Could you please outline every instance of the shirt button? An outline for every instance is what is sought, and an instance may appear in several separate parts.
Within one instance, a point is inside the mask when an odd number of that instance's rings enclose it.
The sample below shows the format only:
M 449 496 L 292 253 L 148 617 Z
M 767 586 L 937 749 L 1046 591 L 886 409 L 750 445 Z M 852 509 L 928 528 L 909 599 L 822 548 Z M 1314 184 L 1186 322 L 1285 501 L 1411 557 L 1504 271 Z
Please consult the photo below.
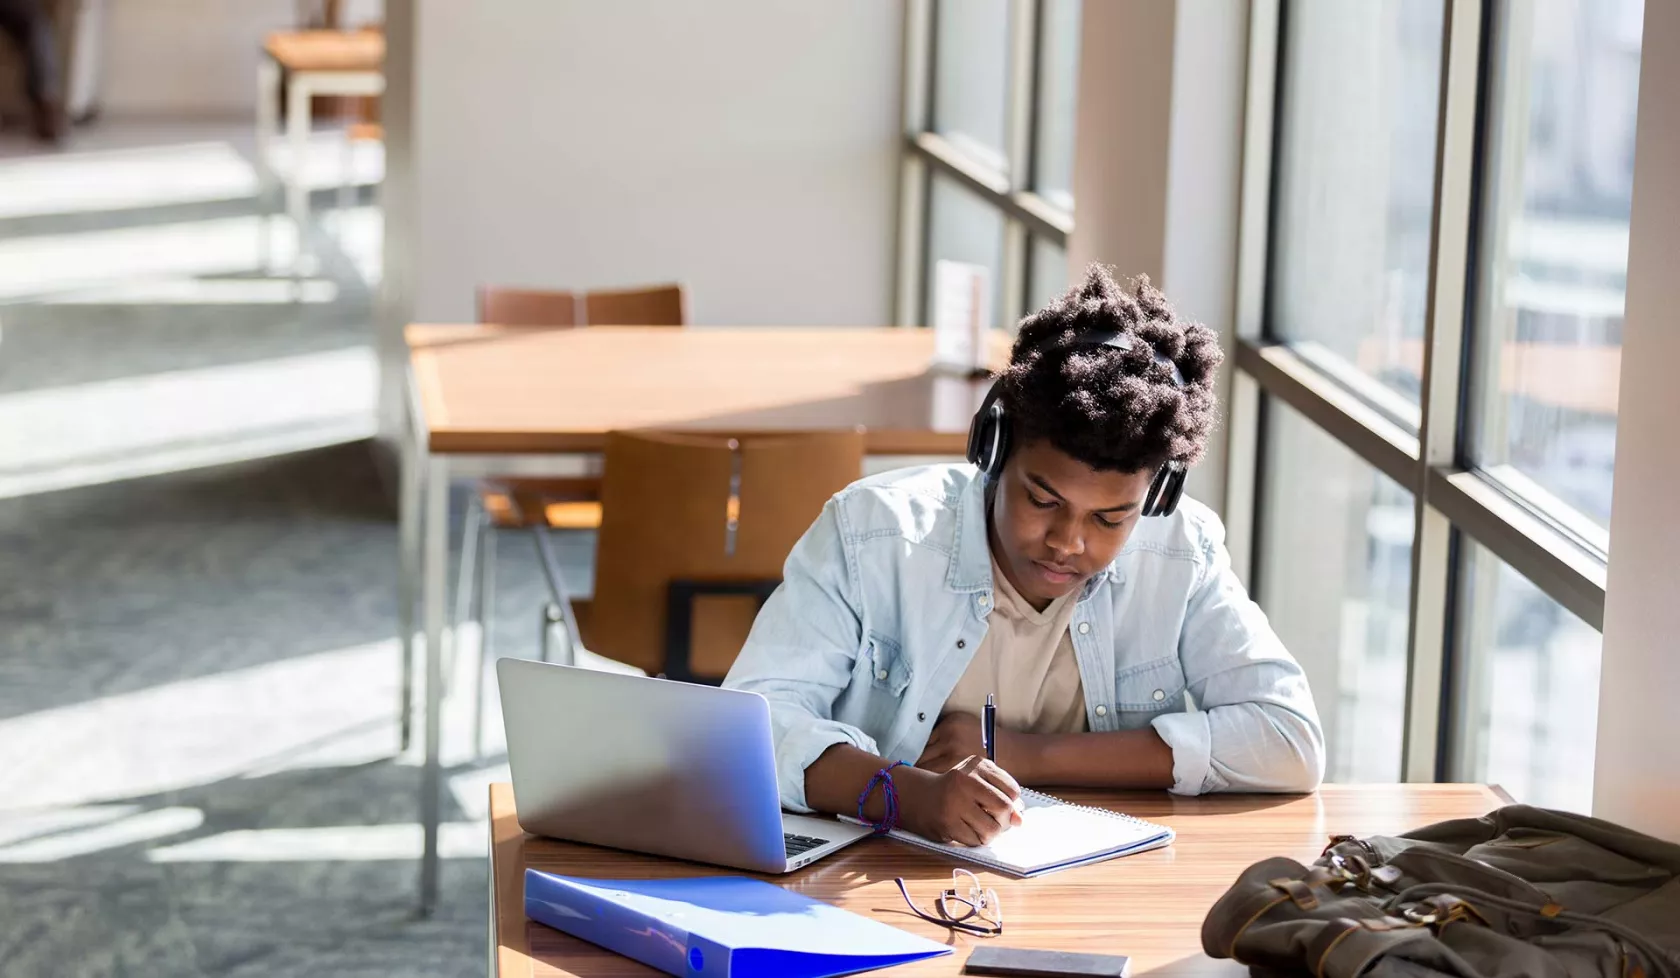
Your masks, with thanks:
M 888 670 L 882 669 L 876 673 L 876 679 L 884 681 L 888 678 Z
M 1164 690 L 1158 689 L 1153 692 L 1152 697 L 1157 702 L 1163 701 L 1165 697 Z
M 990 597 L 983 594 L 978 597 L 978 603 L 983 607 L 990 603 Z
M 1078 626 L 1078 630 L 1080 634 L 1088 634 L 1090 630 L 1090 626 L 1088 622 L 1081 622 Z
M 962 649 L 966 647 L 966 641 L 962 639 L 958 639 L 955 646 L 959 649 Z
M 1102 717 L 1107 715 L 1107 709 L 1105 705 L 1098 704 L 1094 711 L 1097 716 Z

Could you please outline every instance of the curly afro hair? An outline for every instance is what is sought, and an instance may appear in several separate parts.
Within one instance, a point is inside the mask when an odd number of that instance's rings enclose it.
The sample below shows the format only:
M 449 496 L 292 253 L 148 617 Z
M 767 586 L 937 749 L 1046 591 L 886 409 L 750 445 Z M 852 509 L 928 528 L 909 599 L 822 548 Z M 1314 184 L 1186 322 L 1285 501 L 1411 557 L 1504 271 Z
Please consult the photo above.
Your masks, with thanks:
M 1015 444 L 1040 439 L 1097 470 L 1132 472 L 1153 469 L 1173 459 L 1189 465 L 1199 460 L 1217 419 L 1214 373 L 1223 356 L 1214 330 L 1177 318 L 1164 295 L 1139 275 L 1133 294 L 1126 293 L 1102 265 L 1092 264 L 1080 284 L 1021 322 L 1009 364 L 1001 379 L 1001 398 L 1010 418 Z M 1126 332 L 1143 341 L 1128 350 L 1077 343 L 1078 336 L 1095 331 Z M 1169 367 L 1155 358 L 1156 352 L 1174 361 L 1184 380 L 1182 389 L 1175 384 Z

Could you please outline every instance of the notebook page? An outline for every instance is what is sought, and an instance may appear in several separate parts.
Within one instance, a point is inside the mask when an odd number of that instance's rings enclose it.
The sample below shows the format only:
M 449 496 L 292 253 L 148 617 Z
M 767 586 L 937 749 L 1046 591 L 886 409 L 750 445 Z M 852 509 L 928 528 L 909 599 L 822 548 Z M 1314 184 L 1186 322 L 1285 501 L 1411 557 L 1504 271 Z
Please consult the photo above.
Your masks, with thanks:
M 1164 830 L 1161 826 L 1138 822 L 1067 804 L 1049 796 L 1029 792 L 1024 797 L 1023 823 L 1004 832 L 986 846 L 970 847 L 931 844 L 916 836 L 915 842 L 976 862 L 997 864 L 1022 873 L 1102 854 L 1126 849 L 1160 836 Z

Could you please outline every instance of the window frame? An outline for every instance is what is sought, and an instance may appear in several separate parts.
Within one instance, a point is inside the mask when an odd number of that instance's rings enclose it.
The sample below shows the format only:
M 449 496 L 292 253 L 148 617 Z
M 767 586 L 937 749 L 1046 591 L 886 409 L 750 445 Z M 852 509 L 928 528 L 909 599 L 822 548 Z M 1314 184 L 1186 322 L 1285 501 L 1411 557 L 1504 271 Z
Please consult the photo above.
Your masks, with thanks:
M 1276 132 L 1281 107 L 1287 0 L 1252 0 L 1239 226 L 1233 385 L 1228 411 L 1227 523 L 1234 565 L 1263 602 L 1265 582 L 1254 578 L 1261 467 L 1265 463 L 1264 398 L 1277 397 L 1414 495 L 1414 527 L 1402 777 L 1410 782 L 1462 779 L 1452 719 L 1463 705 L 1450 677 L 1456 674 L 1462 540 L 1474 540 L 1591 627 L 1603 631 L 1607 554 L 1577 531 L 1573 512 L 1551 511 L 1540 495 L 1525 495 L 1469 462 L 1467 405 L 1474 379 L 1473 349 L 1483 200 L 1488 174 L 1490 100 L 1496 98 L 1497 10 L 1485 0 L 1445 0 L 1421 395 L 1415 434 L 1360 388 L 1373 382 L 1310 357 L 1276 339 L 1268 309 L 1279 147 Z
M 994 325 L 1010 327 L 1027 312 L 1032 239 L 1066 249 L 1073 229 L 1073 214 L 1033 190 L 1036 173 L 1036 133 L 1040 75 L 1044 68 L 1039 32 L 1045 0 L 1008 0 L 1010 24 L 1005 143 L 1008 173 L 968 156 L 933 128 L 934 70 L 937 52 L 937 0 L 907 0 L 904 8 L 902 142 L 898 215 L 898 265 L 895 278 L 895 322 L 902 327 L 926 325 L 927 278 L 926 261 L 930 223 L 930 183 L 935 173 L 948 177 L 1000 212 L 1004 220 L 1001 297 Z

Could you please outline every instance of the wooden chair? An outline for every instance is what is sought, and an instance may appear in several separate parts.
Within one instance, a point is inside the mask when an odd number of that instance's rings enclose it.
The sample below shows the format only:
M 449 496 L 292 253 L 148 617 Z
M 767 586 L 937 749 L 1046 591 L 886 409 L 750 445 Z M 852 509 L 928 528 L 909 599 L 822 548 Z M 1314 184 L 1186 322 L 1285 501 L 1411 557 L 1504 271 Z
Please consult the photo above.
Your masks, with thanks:
M 584 322 L 591 325 L 658 326 L 679 326 L 688 323 L 686 292 L 680 284 L 624 290 L 591 290 L 584 298 L 585 311 Z
M 521 327 L 565 328 L 583 325 L 637 325 L 677 328 L 686 324 L 686 292 L 680 283 L 625 290 L 604 290 L 581 293 L 501 287 L 480 287 L 478 294 L 478 322 Z M 544 527 L 555 530 L 595 530 L 601 525 L 600 479 L 599 478 L 489 480 L 481 485 L 477 496 L 495 528 L 506 529 Z
M 741 438 L 676 434 L 627 432 L 610 434 L 605 453 L 602 522 L 596 548 L 593 600 L 576 602 L 565 591 L 558 562 L 545 534 L 538 535 L 544 575 L 560 613 L 551 623 L 566 626 L 570 662 L 579 649 L 667 678 L 715 683 L 722 680 L 746 638 L 759 607 L 780 582 L 786 556 L 832 495 L 860 477 L 864 443 L 860 432 Z M 482 711 L 482 688 L 476 690 L 475 717 Z M 484 660 L 475 674 L 482 685 Z
M 475 487 L 466 515 L 454 615 L 456 633 L 465 621 L 476 618 L 480 625 L 481 650 L 490 643 L 489 615 L 485 614 L 493 587 L 495 531 L 501 529 L 528 529 L 534 532 L 539 552 L 552 546 L 543 534 L 549 530 L 585 531 L 598 529 L 603 519 L 598 477 L 551 479 L 485 479 Z M 676 328 L 686 324 L 686 289 L 678 283 L 623 290 L 601 290 L 587 293 L 492 286 L 479 287 L 476 298 L 479 323 L 532 328 L 569 328 L 586 325 L 639 325 Z M 565 620 L 565 608 L 557 597 L 542 610 L 544 642 L 553 626 Z M 550 580 L 550 594 L 558 594 L 559 580 Z
M 477 293 L 477 322 L 522 327 L 568 328 L 578 325 L 583 321 L 578 308 L 580 296 L 568 291 L 536 290 L 502 287 L 480 287 Z

